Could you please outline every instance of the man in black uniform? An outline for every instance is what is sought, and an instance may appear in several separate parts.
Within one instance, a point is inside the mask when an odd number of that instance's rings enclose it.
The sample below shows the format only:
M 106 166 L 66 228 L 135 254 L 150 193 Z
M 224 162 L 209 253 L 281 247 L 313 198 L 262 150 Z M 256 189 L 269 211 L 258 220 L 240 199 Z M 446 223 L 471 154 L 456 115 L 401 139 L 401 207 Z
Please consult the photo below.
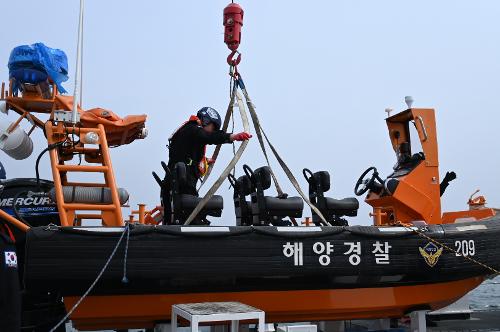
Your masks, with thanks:
M 189 120 L 173 133 L 169 140 L 169 158 L 168 167 L 172 173 L 177 162 L 184 162 L 187 167 L 187 186 L 181 189 L 184 194 L 198 195 L 196 188 L 197 181 L 205 174 L 209 164 L 215 162 L 205 156 L 206 145 L 210 144 L 215 145 L 247 140 L 253 136 L 249 133 L 243 132 L 235 134 L 226 133 L 221 130 L 221 118 L 218 112 L 214 109 L 210 107 L 204 107 L 198 111 L 197 116 L 191 116 Z M 162 197 L 164 205 L 167 209 L 170 201 L 169 193 L 170 187 L 163 189 Z

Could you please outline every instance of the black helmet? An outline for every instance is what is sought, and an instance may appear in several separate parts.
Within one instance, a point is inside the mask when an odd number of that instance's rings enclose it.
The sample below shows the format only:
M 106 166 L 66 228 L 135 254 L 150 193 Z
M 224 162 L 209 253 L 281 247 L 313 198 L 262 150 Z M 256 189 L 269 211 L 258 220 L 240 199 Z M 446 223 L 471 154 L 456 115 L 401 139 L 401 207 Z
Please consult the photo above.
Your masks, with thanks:
M 209 123 L 213 123 L 216 129 L 219 130 L 221 126 L 221 118 L 218 112 L 214 109 L 210 107 L 203 107 L 198 111 L 197 116 L 200 119 L 202 126 L 205 126 L 209 124 Z

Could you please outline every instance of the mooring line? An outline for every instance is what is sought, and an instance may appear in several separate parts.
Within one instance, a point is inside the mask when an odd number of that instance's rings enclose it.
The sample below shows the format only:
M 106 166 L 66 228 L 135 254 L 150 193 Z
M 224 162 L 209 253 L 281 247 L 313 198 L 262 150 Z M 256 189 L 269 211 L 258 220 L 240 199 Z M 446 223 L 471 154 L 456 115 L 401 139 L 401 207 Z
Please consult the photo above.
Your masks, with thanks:
M 108 259 L 99 273 L 96 278 L 87 290 L 73 306 L 67 313 L 49 332 L 54 332 L 59 326 L 66 322 L 66 321 L 88 295 L 92 290 L 100 279 L 106 270 L 120 245 L 124 237 L 128 232 L 130 226 L 128 222 L 125 226 L 123 231 L 120 237 Z

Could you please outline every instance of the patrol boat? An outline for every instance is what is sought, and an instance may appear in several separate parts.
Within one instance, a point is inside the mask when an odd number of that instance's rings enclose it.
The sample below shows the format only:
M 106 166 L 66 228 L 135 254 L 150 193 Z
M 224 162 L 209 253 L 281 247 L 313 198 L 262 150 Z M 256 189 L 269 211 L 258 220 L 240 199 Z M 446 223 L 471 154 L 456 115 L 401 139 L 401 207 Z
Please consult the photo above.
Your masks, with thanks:
M 441 308 L 457 300 L 489 277 L 498 273 L 500 265 L 497 242 L 500 232 L 498 210 L 486 207 L 484 197 L 471 197 L 467 211 L 441 212 L 440 197 L 447 184 L 439 181 L 438 145 L 434 110 L 410 107 L 386 119 L 390 141 L 398 160 L 393 173 L 383 179 L 375 167 L 369 167 L 355 183 L 355 194 L 372 207 L 373 226 L 349 226 L 346 218 L 356 217 L 359 204 L 357 198 L 336 199 L 328 196 L 330 177 L 327 171 L 303 169 L 303 174 L 308 184 L 309 194 L 296 197 L 269 194 L 274 175 L 269 165 L 254 169 L 246 164 L 238 177 L 226 174 L 234 190 L 235 226 L 224 227 L 195 225 L 207 216 L 216 217 L 222 214 L 223 198 L 214 194 L 220 178 L 203 198 L 182 192 L 186 166 L 180 162 L 163 180 L 155 173 L 155 178 L 162 189 L 170 181 L 172 204 L 171 215 L 164 215 L 161 205 L 150 210 L 143 204 L 126 220 L 121 212 L 128 199 L 127 190 L 117 187 L 109 149 L 145 138 L 145 115 L 122 117 L 106 109 L 82 110 L 76 98 L 60 95 L 65 57 L 59 52 L 39 46 L 22 46 L 13 52 L 11 73 L 8 85 L 2 84 L 0 96 L 4 108 L 20 115 L 16 122 L 3 124 L 1 149 L 16 159 L 26 158 L 32 152 L 31 131 L 44 130 L 48 145 L 41 155 L 49 153 L 53 179 L 11 179 L 2 182 L 0 218 L 12 231 L 18 251 L 26 315 L 22 318 L 43 326 L 56 326 L 69 317 L 79 330 L 149 327 L 170 319 L 171 304 L 210 301 L 238 301 L 263 309 L 269 322 L 399 317 L 411 311 Z M 228 115 L 236 102 L 246 129 L 248 125 L 245 105 L 239 91 L 243 93 L 260 143 L 264 135 L 244 84 L 233 63 L 233 89 Z M 75 182 L 68 175 L 76 172 L 92 172 L 104 175 L 104 183 Z M 312 219 L 301 220 L 305 202 L 310 205 Z M 248 142 L 243 142 L 227 169 L 231 169 Z M 43 63 L 35 62 L 41 48 L 51 61 Z M 29 133 L 22 131 L 19 124 L 27 119 L 32 127 Z M 278 158 L 293 183 L 298 183 L 282 160 Z M 85 226 L 88 219 L 101 224 L 93 227 Z M 44 312 L 33 314 L 43 303 Z M 421 145 L 421 151 L 411 151 L 415 145 Z
M 70 316 L 77 329 L 144 327 L 169 319 L 171 303 L 237 300 L 266 310 L 268 321 L 327 320 L 384 317 L 398 317 L 416 309 L 437 309 L 455 301 L 496 272 L 500 264 L 496 240 L 500 234 L 500 225 L 496 210 L 486 207 L 483 198 L 471 198 L 469 210 L 441 213 L 440 190 L 435 113 L 433 109 L 409 108 L 386 119 L 391 144 L 399 159 L 393 173 L 383 179 L 374 167 L 367 168 L 355 184 L 355 195 L 366 195 L 365 202 L 373 207 L 373 226 L 348 226 L 345 218 L 356 216 L 359 203 L 356 198 L 335 199 L 327 196 L 330 186 L 329 172 L 304 169 L 303 173 L 309 186 L 309 200 L 320 213 L 312 211 L 312 219 L 306 227 L 294 226 L 303 215 L 302 198 L 268 195 L 272 174 L 268 166 L 253 169 L 245 164 L 241 177 L 228 177 L 234 189 L 235 225 L 229 227 L 182 225 L 203 198 L 181 192 L 185 165 L 179 163 L 172 174 L 172 216 L 162 216 L 161 206 L 149 211 L 141 205 L 136 219 L 124 220 L 120 211 L 129 195 L 116 185 L 109 149 L 143 138 L 145 116 L 120 117 L 104 109 L 85 110 L 78 108 L 77 126 L 70 124 L 73 98 L 60 95 L 56 84 L 47 78 L 50 94 L 44 97 L 39 83 L 28 82 L 16 76 L 11 78 L 8 90 L 2 89 L 1 97 L 7 108 L 33 121 L 34 127 L 46 130 L 53 180 L 13 179 L 3 181 L 1 218 L 14 230 L 19 250 L 23 253 L 23 283 L 28 297 L 39 298 L 44 294 L 58 294 L 51 304 L 63 303 L 68 312 L 106 266 L 96 285 Z M 71 183 L 67 175 L 73 172 L 97 172 L 105 174 L 105 183 Z M 213 195 L 199 212 L 200 216 L 221 216 L 222 197 Z M 85 220 L 100 220 L 101 227 L 85 227 Z M 421 145 L 422 152 L 410 153 L 415 142 Z M 45 113 L 50 117 L 45 122 L 37 117 Z

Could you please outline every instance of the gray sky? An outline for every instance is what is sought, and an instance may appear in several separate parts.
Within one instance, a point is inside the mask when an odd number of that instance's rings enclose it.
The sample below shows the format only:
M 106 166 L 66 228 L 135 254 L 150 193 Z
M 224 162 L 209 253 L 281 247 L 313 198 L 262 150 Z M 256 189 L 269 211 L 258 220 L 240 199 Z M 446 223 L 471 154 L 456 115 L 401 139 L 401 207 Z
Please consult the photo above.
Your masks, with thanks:
M 240 69 L 266 131 L 305 189 L 301 171 L 305 167 L 315 170 L 328 170 L 332 177 L 331 197 L 353 196 L 353 186 L 361 172 L 369 166 L 376 166 L 383 175 L 388 175 L 395 161 L 385 126 L 385 108 L 404 109 L 404 95 L 413 95 L 415 107 L 434 107 L 437 111 L 437 116 L 441 174 L 453 169 L 459 175 L 443 197 L 443 210 L 465 209 L 469 194 L 479 187 L 491 206 L 500 206 L 499 102 L 497 98 L 500 85 L 499 1 L 291 1 L 255 1 L 241 0 L 245 15 L 240 51 L 244 54 Z M 152 170 L 161 171 L 160 160 L 167 160 L 166 142 L 171 132 L 202 106 L 211 106 L 224 113 L 228 100 L 227 49 L 223 41 L 222 11 L 229 1 L 104 1 L 86 0 L 85 16 L 84 77 L 83 103 L 85 108 L 100 107 L 110 109 L 120 115 L 147 113 L 150 137 L 115 149 L 112 154 L 118 185 L 129 189 L 132 205 L 142 202 L 152 206 L 159 203 L 159 189 L 151 175 Z M 66 51 L 70 62 L 70 80 L 64 84 L 68 91 L 73 91 L 78 11 L 78 1 L 25 1 L 9 2 L 9 15 L 2 15 L 3 27 L 0 37 L 0 78 L 8 80 L 7 62 L 11 49 L 17 45 L 38 42 Z M 46 144 L 41 133 L 36 133 L 34 154 L 26 161 L 14 161 L 2 153 L 0 157 L 9 177 L 34 177 L 34 160 Z M 241 175 L 241 164 L 246 163 L 255 168 L 265 163 L 254 138 L 236 170 Z M 231 193 L 226 184 L 218 191 L 225 199 L 225 211 L 222 219 L 214 219 L 214 225 L 234 223 Z M 226 145 L 214 171 L 214 175 L 220 172 L 232 156 L 232 148 Z M 370 224 L 369 207 L 362 202 L 358 218 L 350 220 L 355 223 Z M 42 177 L 51 178 L 48 159 L 46 155 L 42 162 Z M 283 173 L 278 172 L 282 186 L 291 194 L 295 194 Z M 304 216 L 311 215 L 307 207 Z

